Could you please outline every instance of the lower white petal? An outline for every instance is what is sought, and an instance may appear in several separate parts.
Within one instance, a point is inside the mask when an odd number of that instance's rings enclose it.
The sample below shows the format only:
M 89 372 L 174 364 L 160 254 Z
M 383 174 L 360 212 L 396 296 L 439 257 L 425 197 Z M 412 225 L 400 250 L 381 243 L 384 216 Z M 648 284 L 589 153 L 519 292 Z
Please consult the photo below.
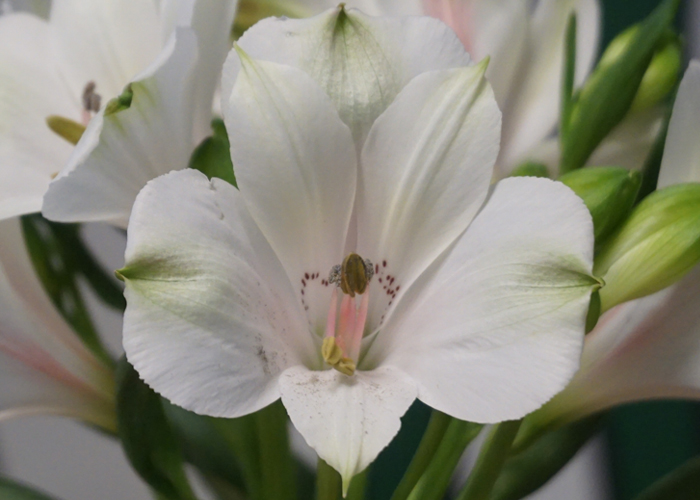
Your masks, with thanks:
M 464 420 L 488 423 L 519 418 L 536 409 L 565 387 L 578 368 L 590 295 L 597 282 L 591 277 L 593 238 L 591 217 L 583 202 L 562 184 L 543 179 L 520 178 L 505 180 L 498 184 L 486 206 L 451 250 L 419 279 L 400 302 L 393 317 L 379 333 L 361 368 L 383 363 L 395 364 L 418 382 L 420 400 L 439 410 Z
M 127 307 L 124 319 L 124 346 L 128 359 L 148 384 L 174 403 L 199 413 L 223 417 L 235 417 L 256 411 L 280 397 L 276 381 L 283 369 L 319 356 L 283 269 L 250 217 L 237 190 L 226 182 L 216 179 L 210 182 L 200 171 L 188 170 L 169 173 L 150 182 L 138 196 L 129 226 L 125 270 Z
M 105 116 L 105 108 L 93 118 L 65 168 L 51 184 L 45 197 L 42 212 L 49 219 L 64 222 L 107 221 L 122 227 L 126 227 L 134 200 L 141 188 L 151 179 L 170 171 L 186 168 L 194 145 L 192 134 L 192 72 L 197 59 L 197 42 L 194 33 L 189 28 L 178 28 L 165 49 L 149 69 L 132 83 L 133 96 L 130 108 Z
M 372 371 L 358 371 L 350 378 L 335 370 L 311 371 L 303 367 L 293 367 L 284 372 L 280 379 L 280 389 L 283 403 L 294 425 L 311 447 L 315 449 L 319 456 L 341 474 L 345 491 L 351 478 L 365 469 L 390 442 L 400 429 L 401 418 L 416 398 L 416 388 L 414 382 L 400 370 L 390 366 L 384 366 Z

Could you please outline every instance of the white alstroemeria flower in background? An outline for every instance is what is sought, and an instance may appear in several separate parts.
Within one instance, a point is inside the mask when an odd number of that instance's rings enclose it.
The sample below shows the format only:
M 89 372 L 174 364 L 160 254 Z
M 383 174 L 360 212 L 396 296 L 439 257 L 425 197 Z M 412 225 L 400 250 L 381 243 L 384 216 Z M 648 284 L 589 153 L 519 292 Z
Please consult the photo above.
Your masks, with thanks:
M 147 1 L 139 0 L 54 0 L 48 22 L 25 12 L 12 14 L 0 18 L 0 162 L 0 218 L 41 211 L 43 198 L 53 177 L 66 167 L 55 182 L 44 208 L 48 217 L 60 220 L 107 220 L 125 227 L 131 205 L 139 189 L 151 178 L 175 168 L 184 168 L 195 143 L 208 133 L 212 98 L 222 62 L 229 48 L 228 36 L 236 2 L 216 0 Z M 90 125 L 77 149 L 49 129 L 45 119 L 53 115 Z M 104 109 L 109 101 L 119 95 L 131 81 L 134 95 L 130 112 L 103 117 Z
M 254 412 L 281 398 L 294 425 L 322 458 L 342 474 L 345 483 L 370 463 L 400 429 L 400 418 L 416 398 L 453 416 L 482 423 L 519 418 L 537 408 L 565 386 L 578 367 L 589 296 L 596 283 L 592 277 L 592 220 L 582 201 L 561 184 L 541 179 L 508 179 L 497 185 L 486 203 L 500 136 L 500 115 L 482 65 L 471 67 L 455 34 L 431 18 L 376 19 L 342 7 L 308 20 L 266 20 L 250 30 L 227 62 L 223 84 L 224 110 L 240 192 L 218 178 L 211 181 L 195 170 L 174 172 L 150 182 L 137 198 L 129 225 L 124 275 L 128 306 L 125 314 L 124 345 L 128 358 L 147 383 L 174 403 L 204 415 L 234 417 Z
M 112 372 L 86 348 L 57 311 L 44 291 L 29 260 L 22 236 L 19 222 L 16 218 L 0 222 L 0 420 L 32 414 L 52 414 L 73 417 L 111 431 L 116 431 L 116 415 L 114 405 L 114 383 Z
M 371 14 L 392 15 L 430 15 L 443 21 L 455 31 L 473 59 L 479 62 L 486 57 L 492 58 L 487 73 L 503 116 L 503 131 L 500 154 L 496 170 L 497 179 L 506 176 L 520 163 L 532 155 L 543 156 L 540 150 L 548 137 L 555 132 L 559 116 L 565 32 L 569 16 L 574 10 L 578 18 L 576 79 L 579 84 L 586 79 L 597 56 L 601 22 L 599 0 L 349 0 L 346 5 L 360 8 Z M 304 7 L 309 15 L 336 4 L 333 0 L 296 0 L 297 9 Z
M 568 387 L 538 412 L 536 422 L 540 425 L 569 422 L 620 404 L 650 399 L 700 399 L 700 266 L 675 285 L 650 296 L 619 305 L 604 315 L 595 329 L 586 337 L 581 369 Z M 700 182 L 700 144 L 697 139 L 697 132 L 700 128 L 700 62 L 693 60 L 679 88 L 670 124 L 659 180 L 659 188 L 685 182 Z

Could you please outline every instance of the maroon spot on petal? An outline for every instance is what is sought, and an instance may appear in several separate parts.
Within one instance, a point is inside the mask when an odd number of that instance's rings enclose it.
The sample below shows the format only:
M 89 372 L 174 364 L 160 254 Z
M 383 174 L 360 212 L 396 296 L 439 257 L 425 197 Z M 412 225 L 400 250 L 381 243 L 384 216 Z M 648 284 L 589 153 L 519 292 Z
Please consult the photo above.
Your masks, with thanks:
M 385 259 L 382 264 L 384 266 L 382 267 L 387 267 L 387 262 Z
M 395 279 L 394 278 L 393 276 L 390 280 L 390 284 L 393 284 Z
M 398 292 L 400 288 L 400 285 L 397 285 L 396 290 L 396 292 Z
M 304 273 L 306 274 L 304 275 L 306 280 L 309 280 L 310 278 L 308 273 Z
M 302 283 L 305 288 L 306 286 L 306 282 L 303 278 L 302 280 Z
M 302 296 L 303 295 L 305 294 L 305 290 L 303 288 L 301 291 Z
M 383 282 L 382 278 L 378 278 L 379 283 L 382 283 Z

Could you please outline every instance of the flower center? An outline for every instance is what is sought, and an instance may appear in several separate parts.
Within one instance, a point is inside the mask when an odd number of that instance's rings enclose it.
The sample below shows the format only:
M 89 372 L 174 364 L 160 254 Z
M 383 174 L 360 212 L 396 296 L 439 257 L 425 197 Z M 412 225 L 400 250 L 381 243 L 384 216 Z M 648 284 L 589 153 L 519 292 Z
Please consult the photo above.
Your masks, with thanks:
M 367 259 L 363 259 L 355 253 L 350 253 L 344 260 L 342 264 L 333 267 L 329 275 L 328 282 L 337 284 L 333 290 L 327 320 L 325 336 L 322 346 L 322 355 L 325 362 L 345 375 L 352 376 L 355 371 L 359 356 L 361 343 L 367 318 L 369 302 L 369 284 L 374 274 L 374 265 Z M 338 318 L 338 289 L 343 295 Z M 358 307 L 356 295 L 361 295 Z

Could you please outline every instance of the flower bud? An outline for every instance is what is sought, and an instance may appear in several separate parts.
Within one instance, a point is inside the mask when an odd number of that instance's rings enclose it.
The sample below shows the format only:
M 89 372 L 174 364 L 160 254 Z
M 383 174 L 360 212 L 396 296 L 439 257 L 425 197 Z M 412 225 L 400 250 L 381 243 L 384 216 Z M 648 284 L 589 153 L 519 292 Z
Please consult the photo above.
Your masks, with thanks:
M 603 277 L 607 285 L 600 292 L 603 311 L 608 310 L 615 305 L 656 292 L 678 281 L 700 261 L 700 184 L 680 184 L 652 193 L 637 206 L 624 224 L 606 242 L 596 258 L 593 274 Z
M 681 70 L 682 60 L 681 48 L 676 40 L 666 44 L 666 45 L 655 54 L 643 78 L 638 91 L 632 104 L 630 111 L 642 111 L 650 108 L 661 102 L 672 91 L 676 84 Z
M 593 218 L 595 238 L 597 243 L 610 234 L 629 214 L 632 208 L 641 184 L 641 176 L 638 172 L 616 167 L 596 167 L 577 170 L 561 176 L 560 180 L 582 198 Z

